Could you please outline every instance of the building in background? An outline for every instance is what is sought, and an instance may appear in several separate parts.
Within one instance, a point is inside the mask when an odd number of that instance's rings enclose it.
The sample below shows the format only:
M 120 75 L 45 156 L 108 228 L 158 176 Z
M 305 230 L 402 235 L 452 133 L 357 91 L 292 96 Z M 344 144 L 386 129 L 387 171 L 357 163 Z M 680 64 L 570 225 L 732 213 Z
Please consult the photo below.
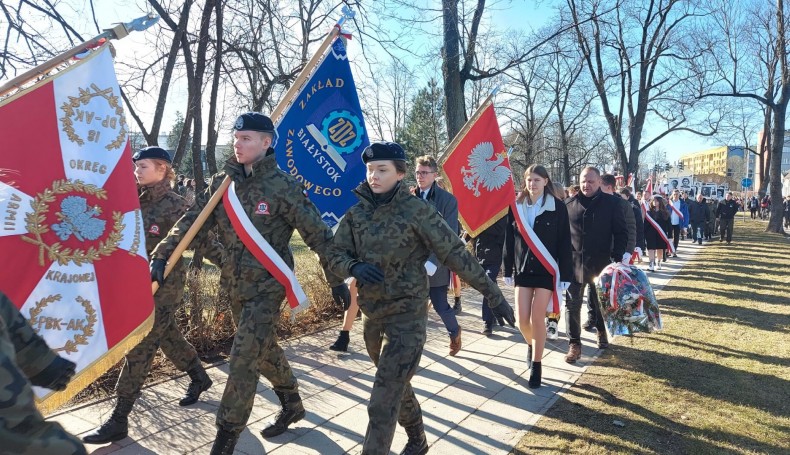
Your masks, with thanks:
M 741 146 L 721 146 L 701 151 L 682 155 L 679 159 L 679 167 L 683 168 L 684 174 L 692 174 L 697 181 L 721 184 L 726 184 L 731 190 L 747 190 L 741 187 L 740 182 L 745 177 L 753 179 L 755 166 L 755 155 L 747 151 Z

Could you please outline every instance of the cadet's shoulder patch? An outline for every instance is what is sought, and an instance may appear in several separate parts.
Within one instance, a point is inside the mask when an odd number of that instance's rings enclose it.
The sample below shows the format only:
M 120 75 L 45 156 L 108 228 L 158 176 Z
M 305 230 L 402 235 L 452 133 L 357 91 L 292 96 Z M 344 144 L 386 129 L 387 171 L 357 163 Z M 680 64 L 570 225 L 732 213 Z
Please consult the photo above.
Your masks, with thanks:
M 152 224 L 149 229 L 149 233 L 155 235 L 160 235 L 160 229 L 158 225 L 156 224 Z
M 268 215 L 270 214 L 269 210 L 269 206 L 268 203 L 262 200 L 256 205 L 256 209 L 254 213 L 258 215 Z

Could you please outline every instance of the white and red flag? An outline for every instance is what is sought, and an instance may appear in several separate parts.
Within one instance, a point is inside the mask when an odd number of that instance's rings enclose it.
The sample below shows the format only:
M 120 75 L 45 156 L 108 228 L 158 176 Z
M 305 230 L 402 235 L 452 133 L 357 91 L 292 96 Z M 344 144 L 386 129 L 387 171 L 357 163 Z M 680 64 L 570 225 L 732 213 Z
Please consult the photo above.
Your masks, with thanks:
M 77 373 L 65 391 L 56 393 L 36 388 L 39 405 L 45 414 L 62 404 L 109 369 L 146 335 L 153 322 L 153 303 L 143 227 L 132 167 L 131 154 L 121 96 L 108 44 L 104 45 L 85 58 L 53 76 L 0 102 L 0 134 L 4 149 L 0 157 L 0 210 L 3 220 L 0 236 L 1 263 L 0 288 L 20 309 L 32 326 L 58 354 L 77 363 Z
M 515 197 L 515 188 L 506 149 L 502 139 L 493 104 L 488 100 L 478 110 L 451 144 L 451 148 L 441 161 L 441 171 L 449 190 L 458 199 L 459 220 L 468 234 L 474 237 L 507 214 L 510 205 Z

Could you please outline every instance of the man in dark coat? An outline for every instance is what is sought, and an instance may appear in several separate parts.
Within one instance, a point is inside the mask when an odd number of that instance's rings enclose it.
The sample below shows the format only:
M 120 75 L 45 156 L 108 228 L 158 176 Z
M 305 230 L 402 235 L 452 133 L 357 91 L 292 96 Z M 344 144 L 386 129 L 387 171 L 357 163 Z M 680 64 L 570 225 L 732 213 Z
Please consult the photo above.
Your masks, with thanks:
M 433 157 L 425 155 L 415 158 L 415 174 L 418 186 L 413 190 L 416 196 L 431 203 L 449 226 L 453 232 L 459 233 L 458 220 L 458 204 L 456 199 L 452 194 L 437 186 L 436 179 L 438 168 L 437 162 Z M 461 330 L 457 320 L 455 312 L 448 302 L 447 295 L 450 282 L 450 269 L 440 264 L 434 254 L 428 260 L 436 270 L 429 278 L 430 289 L 429 294 L 430 300 L 435 310 L 442 320 L 448 332 L 450 339 L 450 355 L 454 357 L 461 348 Z
M 720 202 L 716 210 L 716 216 L 719 220 L 720 230 L 720 242 L 723 242 L 726 237 L 727 244 L 730 244 L 732 240 L 732 234 L 734 222 L 734 217 L 737 213 L 738 209 L 738 203 L 733 198 L 732 192 L 728 192 L 725 197 L 725 200 Z
M 705 226 L 709 219 L 708 208 L 705 200 L 701 193 L 696 196 L 696 201 L 692 201 L 688 203 L 689 219 L 692 231 L 692 241 L 696 241 L 701 246 L 705 231 Z
M 475 254 L 480 264 L 485 270 L 487 275 L 492 281 L 496 282 L 498 276 L 502 265 L 503 255 L 507 226 L 507 215 L 484 230 L 476 237 L 473 240 Z M 482 308 L 482 317 L 484 324 L 482 333 L 487 336 L 492 335 L 494 322 L 495 318 L 492 311 L 488 306 L 488 301 L 484 298 Z
M 581 330 L 580 315 L 584 286 L 594 287 L 594 280 L 611 261 L 629 262 L 631 254 L 626 249 L 628 241 L 628 229 L 623 211 L 616 196 L 606 194 L 601 191 L 601 175 L 599 169 L 592 167 L 585 167 L 579 177 L 581 192 L 566 201 L 570 223 L 574 265 L 574 278 L 569 288 L 570 299 L 566 306 L 566 328 L 569 338 L 569 351 L 565 358 L 567 363 L 575 363 L 581 355 L 581 347 L 580 334 Z M 593 302 L 593 309 L 595 313 L 599 348 L 608 348 L 608 340 L 599 302 L 593 287 L 588 296 Z

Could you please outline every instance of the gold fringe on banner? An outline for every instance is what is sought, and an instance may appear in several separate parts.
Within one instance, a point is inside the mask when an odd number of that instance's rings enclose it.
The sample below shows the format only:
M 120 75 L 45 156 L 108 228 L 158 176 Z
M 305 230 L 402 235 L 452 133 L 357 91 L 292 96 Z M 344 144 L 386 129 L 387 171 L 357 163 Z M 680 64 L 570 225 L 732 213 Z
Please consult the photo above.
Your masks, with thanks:
M 101 357 L 74 376 L 64 391 L 50 393 L 37 401 L 37 408 L 45 415 L 50 414 L 73 398 L 77 394 L 104 374 L 117 363 L 134 347 L 141 342 L 153 327 L 155 311 L 152 311 L 151 315 L 136 329 Z

